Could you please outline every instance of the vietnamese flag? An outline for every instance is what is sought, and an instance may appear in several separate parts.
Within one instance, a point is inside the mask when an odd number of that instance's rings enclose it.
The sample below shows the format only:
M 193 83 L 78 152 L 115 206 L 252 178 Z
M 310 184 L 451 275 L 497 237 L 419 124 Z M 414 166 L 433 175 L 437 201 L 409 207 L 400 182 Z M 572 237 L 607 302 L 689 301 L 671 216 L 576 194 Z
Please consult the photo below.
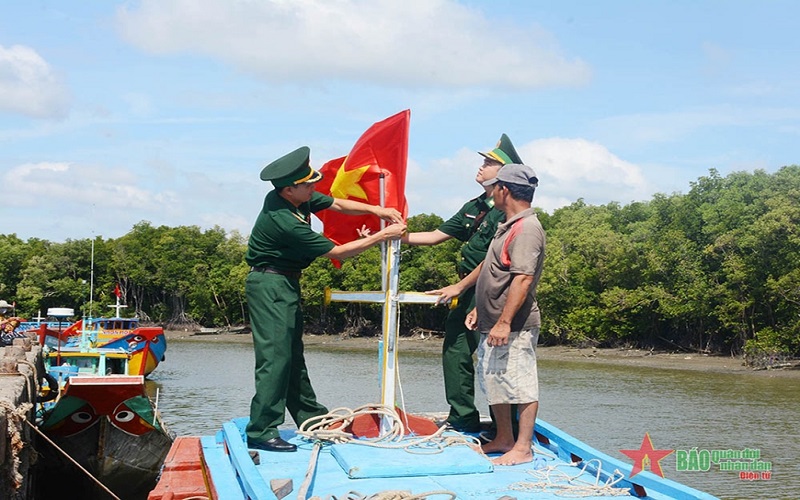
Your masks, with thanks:
M 59 333 L 59 339 L 63 340 L 71 336 L 80 335 L 83 327 L 82 319 L 68 326 L 66 329 Z
M 117 283 L 114 290 L 114 294 L 117 298 L 121 298 L 121 293 L 120 288 L 118 283 Z
M 380 176 L 384 175 L 385 207 L 396 208 L 406 219 L 408 210 L 405 195 L 405 184 L 410 116 L 410 110 L 405 110 L 371 126 L 357 141 L 347 156 L 329 161 L 320 168 L 323 178 L 316 184 L 317 191 L 341 199 L 350 199 L 373 205 L 380 205 Z M 323 222 L 323 234 L 338 245 L 357 239 L 362 226 L 366 226 L 373 235 L 381 229 L 381 219 L 372 215 L 351 216 L 331 210 L 324 210 L 315 214 Z

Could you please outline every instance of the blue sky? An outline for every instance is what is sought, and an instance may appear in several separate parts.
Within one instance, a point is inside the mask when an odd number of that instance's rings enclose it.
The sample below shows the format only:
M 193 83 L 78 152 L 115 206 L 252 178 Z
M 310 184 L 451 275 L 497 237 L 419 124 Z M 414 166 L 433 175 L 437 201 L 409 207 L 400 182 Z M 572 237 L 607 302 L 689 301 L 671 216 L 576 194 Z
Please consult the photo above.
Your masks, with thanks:
M 688 192 L 690 183 L 714 168 L 723 174 L 797 164 L 800 139 L 800 42 L 796 27 L 800 4 L 793 1 L 635 1 L 269 0 L 28 1 L 0 0 L 0 233 L 59 241 L 96 236 L 119 238 L 144 219 L 154 225 L 219 227 L 247 235 L 270 185 L 257 178 L 263 165 L 303 144 L 311 147 L 314 166 L 345 154 L 369 125 L 404 109 L 411 109 L 407 196 L 410 214 L 434 213 L 446 218 L 481 190 L 473 179 L 482 159 L 475 151 L 491 149 L 504 132 L 541 178 L 534 204 L 550 212 L 580 198 L 591 204 L 648 200 L 656 193 Z

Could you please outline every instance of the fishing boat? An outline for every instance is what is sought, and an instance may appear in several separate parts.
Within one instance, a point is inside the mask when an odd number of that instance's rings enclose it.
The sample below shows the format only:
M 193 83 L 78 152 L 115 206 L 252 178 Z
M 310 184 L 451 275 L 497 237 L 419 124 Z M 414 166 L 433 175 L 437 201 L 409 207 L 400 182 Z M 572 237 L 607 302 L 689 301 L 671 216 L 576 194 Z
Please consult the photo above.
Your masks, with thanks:
M 537 420 L 533 442 L 534 460 L 529 463 L 510 466 L 494 466 L 489 459 L 470 445 L 473 436 L 446 430 L 429 436 L 405 435 L 402 439 L 356 438 L 338 441 L 309 437 L 305 431 L 283 430 L 280 437 L 298 446 L 298 452 L 288 453 L 248 450 L 244 433 L 248 418 L 238 418 L 225 423 L 215 436 L 178 437 L 167 457 L 160 481 L 147 500 L 206 498 L 222 500 L 306 498 L 375 499 L 381 498 L 538 499 L 573 497 L 596 499 L 617 496 L 650 499 L 713 499 L 713 496 L 646 471 L 630 477 L 632 466 L 599 451 L 541 420 Z
M 380 403 L 353 409 L 337 409 L 324 416 L 307 420 L 299 429 L 280 429 L 281 438 L 297 446 L 297 451 L 288 453 L 248 448 L 245 430 L 249 418 L 235 418 L 225 423 L 215 435 L 178 437 L 167 457 L 158 485 L 148 496 L 149 500 L 204 498 L 227 500 L 296 498 L 300 500 L 311 498 L 367 499 L 412 498 L 538 499 L 571 496 L 592 499 L 619 496 L 653 499 L 714 499 L 710 495 L 647 471 L 633 473 L 633 467 L 595 449 L 542 420 L 537 420 L 531 446 L 534 458 L 531 462 L 508 466 L 493 465 L 492 457 L 482 454 L 477 435 L 458 432 L 443 424 L 443 420 L 424 415 L 408 415 L 396 406 L 396 389 L 400 387 L 397 366 L 399 303 L 433 303 L 437 297 L 411 292 L 398 292 L 399 243 L 393 242 L 386 253 L 384 276 L 385 292 L 326 292 L 326 300 L 384 303 L 383 334 L 378 356 L 381 391 Z
M 56 351 L 66 348 L 74 348 L 82 342 L 82 335 L 87 334 L 92 347 L 101 349 L 123 351 L 130 354 L 127 374 L 147 376 L 154 371 L 160 362 L 164 359 L 167 346 L 163 328 L 159 327 L 141 327 L 138 318 L 125 318 L 120 316 L 120 310 L 127 306 L 120 304 L 118 295 L 116 305 L 108 305 L 117 311 L 114 317 L 87 318 L 79 320 L 62 329 L 54 329 L 51 322 L 40 323 L 37 329 L 40 345 L 47 346 Z M 48 312 L 48 317 L 66 318 L 63 308 L 50 308 Z
M 162 421 L 157 409 L 158 397 L 152 403 L 146 392 L 144 375 L 131 375 L 130 365 L 133 355 L 129 350 L 95 346 L 92 342 L 92 330 L 81 328 L 75 345 L 44 345 L 43 352 L 46 371 L 47 386 L 40 394 L 36 425 L 46 442 L 36 448 L 39 453 L 37 491 L 38 498 L 64 498 L 63 491 L 78 492 L 76 498 L 107 497 L 108 490 L 121 499 L 142 499 L 153 487 L 164 459 L 174 439 Z

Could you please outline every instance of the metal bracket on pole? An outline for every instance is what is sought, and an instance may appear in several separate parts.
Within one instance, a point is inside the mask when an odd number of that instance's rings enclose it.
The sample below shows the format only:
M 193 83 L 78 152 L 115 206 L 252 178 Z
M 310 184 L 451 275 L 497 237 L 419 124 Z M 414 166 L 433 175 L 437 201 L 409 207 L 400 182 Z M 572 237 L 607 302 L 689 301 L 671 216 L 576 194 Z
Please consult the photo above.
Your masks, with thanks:
M 392 240 L 389 244 L 381 243 L 381 292 L 353 292 L 335 291 L 325 288 L 325 305 L 335 302 L 353 302 L 383 304 L 382 343 L 382 351 L 380 372 L 381 404 L 395 409 L 395 390 L 398 378 L 397 361 L 397 342 L 399 338 L 399 303 L 436 304 L 439 297 L 418 292 L 399 292 L 400 240 Z M 385 208 L 385 175 L 380 173 L 380 206 Z M 381 435 L 385 435 L 391 431 L 391 423 L 387 417 L 382 416 L 380 429 Z M 449 304 L 450 308 L 455 308 L 457 301 L 454 297 Z M 385 222 L 381 220 L 381 229 L 385 228 Z
M 395 393 L 397 377 L 397 344 L 399 337 L 399 307 L 400 303 L 413 304 L 435 304 L 439 297 L 435 295 L 430 295 L 420 292 L 399 292 L 400 240 L 394 240 L 387 246 L 384 282 L 387 288 L 383 291 L 362 291 L 358 292 L 336 291 L 326 288 L 324 296 L 326 306 L 332 302 L 349 302 L 383 304 L 382 345 L 381 367 L 380 368 L 381 404 L 394 408 L 396 399 Z M 381 424 L 381 435 L 389 432 L 391 423 L 386 417 L 382 417 Z M 456 306 L 457 299 L 453 299 L 449 304 L 450 309 Z
M 325 296 L 325 305 L 329 305 L 332 302 L 342 302 L 361 303 L 384 304 L 386 300 L 386 293 L 377 291 L 358 291 L 354 292 L 334 290 L 326 288 L 324 292 Z M 423 292 L 397 292 L 397 302 L 404 304 L 428 304 L 433 305 L 437 303 L 438 295 L 430 295 Z M 457 305 L 457 297 L 448 302 L 450 310 Z

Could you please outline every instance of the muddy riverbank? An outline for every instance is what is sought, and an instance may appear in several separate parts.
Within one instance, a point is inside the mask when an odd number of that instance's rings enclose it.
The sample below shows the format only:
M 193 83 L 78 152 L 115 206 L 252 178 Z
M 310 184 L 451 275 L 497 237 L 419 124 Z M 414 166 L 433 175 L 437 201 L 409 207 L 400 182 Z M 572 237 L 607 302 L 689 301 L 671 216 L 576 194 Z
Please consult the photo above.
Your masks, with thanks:
M 545 360 L 567 361 L 634 366 L 654 368 L 739 373 L 757 376 L 800 378 L 800 369 L 792 369 L 756 370 L 744 365 L 744 361 L 741 357 L 721 356 L 712 356 L 699 353 L 652 351 L 637 349 L 615 349 L 579 348 L 564 346 L 539 346 L 536 351 L 540 359 Z M 375 337 L 354 337 L 344 338 L 338 335 L 305 335 L 304 340 L 305 345 L 310 348 L 318 347 L 327 349 L 356 351 L 377 349 L 379 339 Z M 166 331 L 168 342 L 182 341 L 253 343 L 250 333 L 225 333 L 199 334 L 189 331 Z M 430 336 L 425 338 L 415 337 L 402 337 L 399 344 L 401 351 L 424 352 L 435 354 L 441 351 L 442 337 Z

